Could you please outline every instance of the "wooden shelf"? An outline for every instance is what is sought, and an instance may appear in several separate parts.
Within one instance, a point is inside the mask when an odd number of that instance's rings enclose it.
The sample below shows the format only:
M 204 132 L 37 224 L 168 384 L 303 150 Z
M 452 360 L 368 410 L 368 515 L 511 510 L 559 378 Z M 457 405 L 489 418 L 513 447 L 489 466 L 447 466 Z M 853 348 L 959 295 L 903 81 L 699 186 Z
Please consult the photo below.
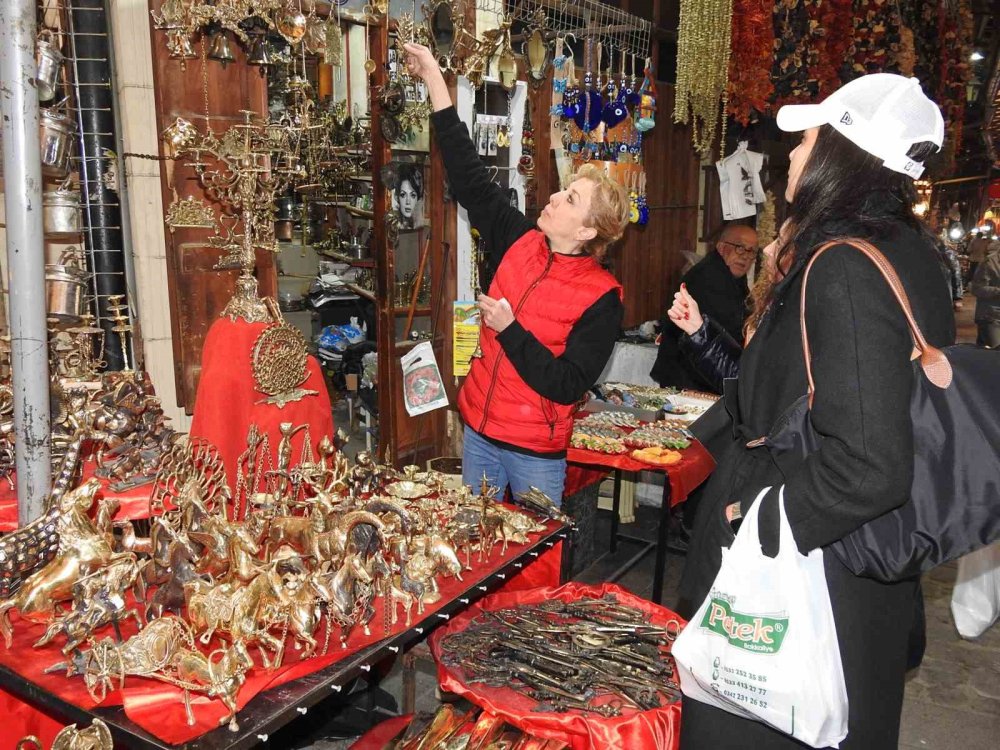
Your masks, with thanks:
M 352 258 L 343 254 L 327 251 L 325 252 L 317 252 L 320 257 L 334 260 L 357 267 L 366 268 L 375 268 L 375 262 L 372 258 L 360 260 Z
M 374 220 L 375 216 L 374 212 L 354 207 L 355 206 L 346 206 L 346 209 L 349 214 L 358 218 L 362 218 L 370 220 Z
M 415 308 L 414 313 L 415 316 L 420 316 L 429 315 L 433 310 L 427 305 L 426 307 L 419 307 Z M 401 314 L 409 314 L 409 306 L 394 307 L 394 313 L 398 315 Z

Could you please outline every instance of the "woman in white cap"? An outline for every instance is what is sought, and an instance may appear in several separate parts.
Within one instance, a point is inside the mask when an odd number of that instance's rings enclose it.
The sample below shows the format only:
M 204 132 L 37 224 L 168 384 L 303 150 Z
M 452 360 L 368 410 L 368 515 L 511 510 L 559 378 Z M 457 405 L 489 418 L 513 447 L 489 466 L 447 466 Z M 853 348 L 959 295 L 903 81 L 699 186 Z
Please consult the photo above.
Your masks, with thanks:
M 810 417 L 822 445 L 791 470 L 780 471 L 765 448 L 748 447 L 747 442 L 771 432 L 779 416 L 808 390 L 799 320 L 804 267 L 820 244 L 839 237 L 862 237 L 878 247 L 893 265 L 909 295 L 917 321 L 932 346 L 951 345 L 955 333 L 950 294 L 942 274 L 933 241 L 911 209 L 917 201 L 913 180 L 921 176 L 924 158 L 940 148 L 944 137 L 942 116 L 914 79 L 877 73 L 853 80 L 817 105 L 784 106 L 777 114 L 778 126 L 803 135 L 791 154 L 786 196 L 790 203 L 789 232 L 775 255 L 775 283 L 756 299 L 747 330 L 754 332 L 741 358 L 737 388 L 727 390 L 726 399 L 737 437 L 718 457 L 718 467 L 706 487 L 681 585 L 682 600 L 696 608 L 708 594 L 720 566 L 722 549 L 734 540 L 734 525 L 764 487 L 773 487 L 760 508 L 762 550 L 772 556 L 777 550 L 777 488 L 784 484 L 786 510 L 796 545 L 802 553 L 826 546 L 907 501 L 912 482 L 913 450 L 909 406 L 913 374 L 910 361 L 912 343 L 902 311 L 873 263 L 853 247 L 836 246 L 817 259 L 810 272 L 805 313 L 816 389 Z M 842 750 L 897 748 L 909 633 L 920 588 L 917 579 L 888 584 L 853 575 L 830 550 L 824 550 L 824 562 L 849 700 L 849 731 Z M 802 744 L 769 727 L 684 698 L 681 749 L 802 748 Z

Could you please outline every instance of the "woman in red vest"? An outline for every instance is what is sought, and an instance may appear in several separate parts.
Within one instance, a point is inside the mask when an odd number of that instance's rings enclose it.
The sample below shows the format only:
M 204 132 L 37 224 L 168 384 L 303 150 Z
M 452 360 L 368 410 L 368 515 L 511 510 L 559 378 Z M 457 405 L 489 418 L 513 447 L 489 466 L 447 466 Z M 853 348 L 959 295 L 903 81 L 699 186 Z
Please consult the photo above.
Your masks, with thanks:
M 535 485 L 559 504 L 565 480 L 565 457 L 571 434 L 574 405 L 596 381 L 612 352 L 623 317 L 620 283 L 600 265 L 608 245 L 620 238 L 628 222 L 628 199 L 625 190 L 594 165 L 581 168 L 567 189 L 552 195 L 535 225 L 509 203 L 509 193 L 491 181 L 466 128 L 455 111 L 445 79 L 431 52 L 424 45 L 405 44 L 407 70 L 425 81 L 434 112 L 431 118 L 453 196 L 468 212 L 470 223 L 478 229 L 495 274 L 487 294 L 479 295 L 482 358 L 474 359 L 458 400 L 465 426 L 462 480 L 477 489 L 484 474 L 491 483 L 518 495 Z

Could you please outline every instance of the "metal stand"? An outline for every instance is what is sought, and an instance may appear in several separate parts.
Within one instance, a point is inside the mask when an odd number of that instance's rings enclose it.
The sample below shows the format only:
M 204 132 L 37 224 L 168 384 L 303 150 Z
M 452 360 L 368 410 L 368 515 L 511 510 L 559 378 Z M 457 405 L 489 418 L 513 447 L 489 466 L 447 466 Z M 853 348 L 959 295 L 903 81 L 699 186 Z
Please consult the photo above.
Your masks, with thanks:
M 664 473 L 664 486 L 655 542 L 619 532 L 619 512 L 621 493 L 621 471 L 616 469 L 614 473 L 614 484 L 610 540 L 609 549 L 612 554 L 617 551 L 619 541 L 631 542 L 642 546 L 639 550 L 608 577 L 607 581 L 614 582 L 620 579 L 651 551 L 656 551 L 653 585 L 651 600 L 658 604 L 662 604 L 663 587 L 667 553 L 684 554 L 682 549 L 669 547 L 668 534 L 671 505 L 671 490 L 669 477 Z
M 347 696 L 354 679 L 373 676 L 373 665 L 384 659 L 399 656 L 428 637 L 433 630 L 477 600 L 499 587 L 556 544 L 567 539 L 569 527 L 564 525 L 552 529 L 522 549 L 520 553 L 466 588 L 457 596 L 434 611 L 415 621 L 414 626 L 386 638 L 318 671 L 254 696 L 238 715 L 240 730 L 236 734 L 222 726 L 182 745 L 171 745 L 151 735 L 127 718 L 121 706 L 88 710 L 69 703 L 26 679 L 10 668 L 0 665 L 0 683 L 7 692 L 69 723 L 89 724 L 95 716 L 106 722 L 118 747 L 142 750 L 240 750 L 259 746 L 278 730 L 322 702 Z

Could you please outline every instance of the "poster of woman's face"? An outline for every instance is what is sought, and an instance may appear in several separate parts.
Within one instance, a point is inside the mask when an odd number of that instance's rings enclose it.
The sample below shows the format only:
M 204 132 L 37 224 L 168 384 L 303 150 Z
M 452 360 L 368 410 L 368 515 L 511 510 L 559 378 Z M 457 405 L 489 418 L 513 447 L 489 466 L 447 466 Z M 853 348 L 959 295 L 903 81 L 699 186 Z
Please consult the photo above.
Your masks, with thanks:
M 424 225 L 424 213 L 423 198 L 424 192 L 423 165 L 411 162 L 398 162 L 396 166 L 396 177 L 392 192 L 392 207 L 399 217 L 400 227 L 404 229 L 410 229 Z

